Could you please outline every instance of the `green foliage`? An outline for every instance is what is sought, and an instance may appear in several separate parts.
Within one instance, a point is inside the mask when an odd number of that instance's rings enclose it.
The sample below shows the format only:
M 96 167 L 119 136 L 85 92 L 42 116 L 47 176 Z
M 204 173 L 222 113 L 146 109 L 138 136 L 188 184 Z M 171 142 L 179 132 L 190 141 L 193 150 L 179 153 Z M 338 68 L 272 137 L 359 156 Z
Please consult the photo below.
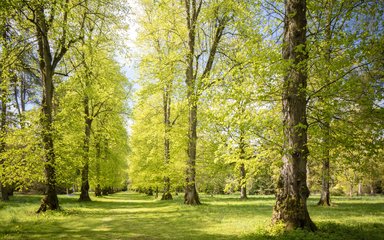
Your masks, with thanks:
M 90 158 L 91 174 L 93 186 L 99 184 L 103 187 L 109 187 L 113 186 L 120 187 L 126 179 L 126 157 L 128 153 L 127 139 L 127 135 L 125 127 L 125 119 L 127 111 L 125 104 L 129 93 L 129 86 L 127 80 L 120 72 L 120 67 L 105 50 L 99 48 L 97 52 L 92 47 L 92 45 L 87 45 L 83 52 L 86 56 L 84 65 L 76 71 L 76 74 L 71 77 L 58 88 L 60 110 L 58 111 L 56 125 L 57 135 L 57 165 L 59 170 L 58 177 L 58 181 L 68 187 L 74 183 L 79 175 L 78 172 L 83 165 L 84 148 L 83 143 L 85 134 L 84 129 L 85 125 L 84 118 L 92 118 L 92 124 L 89 154 Z M 85 95 L 89 101 L 90 116 L 85 116 L 83 102 Z

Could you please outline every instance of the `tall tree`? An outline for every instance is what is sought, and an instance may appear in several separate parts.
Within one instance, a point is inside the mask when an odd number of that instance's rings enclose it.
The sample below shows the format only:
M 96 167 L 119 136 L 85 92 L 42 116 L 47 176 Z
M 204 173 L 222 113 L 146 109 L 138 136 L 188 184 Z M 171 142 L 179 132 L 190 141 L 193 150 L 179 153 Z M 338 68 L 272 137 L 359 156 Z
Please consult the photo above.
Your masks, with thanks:
M 48 3 L 43 1 L 15 3 L 15 8 L 19 9 L 20 15 L 33 24 L 37 43 L 37 48 L 39 59 L 39 64 L 40 76 L 43 88 L 41 105 L 42 105 L 41 121 L 43 145 L 45 152 L 45 168 L 47 189 L 47 193 L 38 212 L 48 209 L 53 210 L 59 209 L 59 203 L 56 191 L 56 178 L 55 157 L 53 133 L 54 105 L 55 91 L 54 76 L 60 63 L 67 52 L 74 44 L 83 37 L 72 30 L 76 30 L 80 33 L 87 13 L 86 3 L 77 3 L 67 0 L 65 1 Z
M 0 36 L 0 47 L 1 52 L 0 67 L 0 99 L 1 103 L 0 122 L 0 152 L 1 156 L 0 161 L 0 168 L 2 168 L 5 161 L 3 158 L 3 153 L 5 152 L 6 148 L 7 121 L 7 111 L 8 95 L 11 72 L 5 61 L 5 59 L 10 57 L 10 52 L 12 53 L 9 42 L 10 40 L 8 36 L 9 34 L 9 23 L 6 18 L 2 16 L 0 20 L 1 27 Z M 1 178 L 0 182 L 1 200 L 4 201 L 9 201 L 9 193 L 7 185 L 3 180 L 2 172 L 0 176 Z M 4 13 L 0 10 L 0 14 Z
M 307 175 L 306 171 L 308 151 L 307 142 L 306 96 L 307 78 L 307 60 L 308 56 L 306 50 L 306 30 L 307 26 L 306 11 L 306 0 L 286 0 L 285 5 L 284 34 L 282 49 L 282 56 L 288 63 L 284 79 L 282 98 L 284 134 L 284 147 L 283 164 L 277 185 L 276 194 L 276 203 L 273 209 L 273 214 L 272 221 L 275 223 L 282 222 L 287 230 L 301 228 L 308 229 L 314 231 L 316 228 L 309 215 L 307 208 L 307 199 L 309 196 L 309 190 L 307 186 Z
M 140 21 L 141 27 L 139 38 L 139 43 L 141 46 L 146 45 L 146 49 L 150 49 L 144 54 L 142 54 L 141 69 L 141 75 L 151 78 L 156 87 L 152 90 L 161 90 L 162 92 L 163 134 L 163 151 L 164 165 L 163 178 L 164 184 L 163 189 L 162 200 L 167 200 L 172 199 L 171 188 L 171 180 L 169 172 L 171 158 L 172 160 L 171 152 L 172 138 L 171 140 L 172 128 L 178 118 L 173 106 L 173 101 L 175 89 L 178 84 L 178 79 L 181 73 L 180 68 L 182 57 L 183 41 L 180 37 L 182 34 L 183 27 L 179 13 L 181 6 L 177 1 L 171 0 L 153 3 L 149 3 L 145 1 L 141 2 L 144 12 L 143 16 Z M 143 81 L 143 87 L 147 88 Z M 147 92 L 153 94 L 157 94 L 154 92 Z M 157 27 L 162 24 L 162 28 Z
M 199 24 L 201 16 L 201 11 L 205 1 L 201 0 L 184 0 L 187 26 L 188 38 L 187 44 L 188 48 L 186 55 L 186 62 L 185 81 L 187 89 L 188 113 L 188 156 L 186 174 L 186 180 L 184 200 L 184 204 L 195 205 L 201 204 L 196 187 L 196 161 L 197 139 L 197 128 L 198 106 L 199 96 L 205 87 L 207 87 L 217 52 L 218 48 L 223 36 L 225 28 L 232 17 L 225 5 L 225 1 L 218 3 L 212 3 L 212 8 L 213 16 L 213 30 L 211 30 L 211 44 L 199 54 L 198 50 L 200 45 L 198 34 L 201 29 Z M 208 53 L 205 64 L 201 66 L 200 57 L 204 52 Z M 199 74 L 199 66 L 204 70 Z

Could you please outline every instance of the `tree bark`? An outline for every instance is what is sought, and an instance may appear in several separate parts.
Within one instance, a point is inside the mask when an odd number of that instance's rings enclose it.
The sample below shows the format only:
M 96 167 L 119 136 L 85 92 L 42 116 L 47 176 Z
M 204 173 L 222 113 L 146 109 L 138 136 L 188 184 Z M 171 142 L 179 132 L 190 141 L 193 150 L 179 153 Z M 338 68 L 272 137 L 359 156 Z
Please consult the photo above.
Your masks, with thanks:
M 48 39 L 48 27 L 45 21 L 44 10 L 42 6 L 37 9 L 36 18 L 37 24 L 36 24 L 39 58 L 39 64 L 43 86 L 42 108 L 42 112 L 40 120 L 43 131 L 42 130 L 43 145 L 45 152 L 45 169 L 47 189 L 47 196 L 42 200 L 42 204 L 39 211 L 52 210 L 60 209 L 56 191 L 56 182 L 55 159 L 53 135 L 53 109 L 54 87 L 53 81 L 54 69 L 50 46 Z
M 242 199 L 247 199 L 248 197 L 247 198 L 246 181 L 246 173 L 244 163 L 241 163 L 240 168 L 241 179 L 240 184 L 241 184 L 240 189 L 241 196 L 239 197 Z
M 322 172 L 322 186 L 320 199 L 318 203 L 318 205 L 325 206 L 330 206 L 330 154 L 330 148 L 329 144 L 330 138 L 330 127 L 328 121 L 325 125 L 324 142 L 325 143 L 323 157 L 324 157 L 323 161 Z
M 91 115 L 89 109 L 89 100 L 88 96 L 85 96 L 83 100 L 84 112 L 85 130 L 84 128 L 85 133 L 84 137 L 83 154 L 83 161 L 84 165 L 82 171 L 82 178 L 81 193 L 79 199 L 79 201 L 91 201 L 89 194 L 89 154 L 90 140 L 91 134 L 92 120 Z
M 330 146 L 331 148 L 330 141 L 330 130 L 331 132 L 330 126 L 331 120 L 328 116 L 325 120 L 323 133 L 324 135 L 323 140 L 324 143 L 322 175 L 322 183 L 321 196 L 318 205 L 326 206 L 330 206 Z M 327 20 L 325 30 L 325 37 L 328 44 L 326 55 L 326 60 L 329 66 L 331 65 L 331 55 L 332 49 L 331 45 L 332 35 L 331 27 L 332 21 L 332 16 L 333 0 L 328 0 L 327 5 Z M 331 76 L 331 72 L 329 69 L 327 73 L 329 79 Z
M 188 137 L 189 135 L 188 144 L 188 158 L 186 174 L 186 182 L 184 200 L 185 204 L 193 205 L 197 205 L 201 204 L 197 190 L 195 181 L 196 177 L 196 172 L 195 168 L 196 162 L 196 153 L 197 131 L 196 132 L 197 124 L 197 107 L 195 102 L 189 98 L 189 107 L 190 105 L 189 114 L 189 130 Z
M 188 101 L 188 123 L 189 127 L 188 132 L 188 157 L 186 173 L 186 180 L 184 200 L 184 204 L 195 205 L 199 205 L 200 202 L 196 187 L 196 171 L 195 164 L 196 166 L 197 134 L 197 116 L 199 92 L 203 90 L 203 87 L 208 87 L 202 81 L 208 78 L 212 69 L 217 49 L 224 31 L 226 24 L 230 21 L 230 17 L 226 15 L 220 17 L 215 15 L 217 23 L 215 27 L 215 31 L 212 44 L 209 49 L 206 63 L 201 75 L 197 78 L 199 65 L 198 60 L 200 58 L 195 56 L 196 33 L 196 29 L 198 22 L 198 18 L 203 4 L 203 0 L 195 1 L 197 0 L 184 0 L 186 11 L 186 15 L 188 34 L 188 52 L 186 58 L 187 65 L 186 70 L 187 99 Z M 198 83 L 197 79 L 201 80 Z
M 308 152 L 307 143 L 306 97 L 307 78 L 306 61 L 308 57 L 306 50 L 306 0 L 285 0 L 284 34 L 282 54 L 283 59 L 292 61 L 284 77 L 282 101 L 283 109 L 284 143 L 283 164 L 277 185 L 276 194 L 276 203 L 273 210 L 272 222 L 275 224 L 280 222 L 285 225 L 286 230 L 290 230 L 300 228 L 314 231 L 316 228 L 309 215 L 307 208 L 307 199 L 309 195 L 309 191 L 306 181 L 306 169 Z
M 5 202 L 10 200 L 9 197 L 10 196 L 9 193 L 9 189 L 2 183 L 0 183 L 1 199 L 1 200 Z
M 369 184 L 370 188 L 370 193 L 371 195 L 375 195 L 375 185 L 373 181 L 372 181 L 370 185 Z
M 243 199 L 247 199 L 246 180 L 246 172 L 245 165 L 243 161 L 245 160 L 245 149 L 244 134 L 244 130 L 242 129 L 240 129 L 240 139 L 239 143 L 240 153 L 240 162 L 241 160 L 240 169 L 240 191 L 241 195 L 240 198 Z
M 359 180 L 358 185 L 358 194 L 360 197 L 363 193 L 362 187 L 363 187 L 361 180 Z
M 322 175 L 322 186 L 320 200 L 319 199 L 318 205 L 325 206 L 330 206 L 330 178 L 329 159 L 329 155 L 323 160 Z
M 196 82 L 196 76 L 194 73 L 194 59 L 195 49 L 196 27 L 201 5 L 199 6 L 196 5 L 196 0 L 185 0 L 187 17 L 188 37 L 188 45 L 189 49 L 187 56 L 186 81 L 187 88 L 188 110 L 188 157 L 186 173 L 186 179 L 184 201 L 185 204 L 194 205 L 199 205 L 200 201 L 196 186 L 196 171 L 195 167 L 196 163 L 197 123 L 197 105 Z
M 100 164 L 101 152 L 101 148 L 100 143 L 101 139 L 97 138 L 96 139 L 97 143 L 96 144 L 96 180 L 95 195 L 96 197 L 100 197 L 102 196 L 102 192 L 100 184 Z
M 0 98 L 1 102 L 0 133 L 0 154 L 4 153 L 6 149 L 6 140 L 5 140 L 7 133 L 7 109 L 9 81 L 3 71 L 4 71 L 3 66 L 0 66 L 0 90 L 1 94 Z M 8 35 L 9 29 L 9 25 L 5 19 L 3 31 L 1 34 L 2 41 L 0 41 L 4 44 L 2 47 L 2 53 L 5 54 L 5 58 L 7 55 L 9 38 Z M 0 181 L 1 201 L 9 201 L 9 191 L 13 187 L 9 188 L 4 182 L 1 182 L 4 176 L 2 173 L 0 176 Z M 0 160 L 0 168 L 4 168 L 3 164 L 4 164 L 6 159 L 2 157 Z
M 168 82 L 164 88 L 163 97 L 163 101 L 164 123 L 164 163 L 166 168 L 168 168 L 169 163 L 170 159 L 170 135 L 169 137 L 171 125 L 170 119 L 171 109 L 171 97 L 170 93 L 171 89 L 171 84 L 169 83 Z M 164 187 L 162 196 L 161 200 L 172 200 L 172 195 L 170 191 L 170 179 L 168 175 L 168 170 L 167 172 L 166 170 L 167 174 L 164 178 Z
M 7 96 L 6 86 L 2 86 L 1 95 L 1 116 L 0 137 L 0 153 L 4 153 L 5 152 L 6 144 L 5 140 L 6 134 L 6 128 L 7 122 L 6 124 L 7 114 L 7 106 L 6 102 Z M 9 191 L 6 184 L 5 183 L 0 181 L 1 200 L 4 201 L 9 201 Z M 2 158 L 0 160 L 0 165 L 3 165 L 6 159 Z M 6 84 L 4 79 L 1 79 L 1 85 Z

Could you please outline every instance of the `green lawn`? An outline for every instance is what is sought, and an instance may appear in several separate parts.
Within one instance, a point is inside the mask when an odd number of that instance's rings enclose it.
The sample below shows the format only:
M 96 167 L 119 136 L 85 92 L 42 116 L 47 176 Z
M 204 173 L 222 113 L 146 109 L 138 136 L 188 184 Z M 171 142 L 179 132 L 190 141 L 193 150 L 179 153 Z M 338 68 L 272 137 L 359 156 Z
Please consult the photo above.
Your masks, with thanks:
M 319 228 L 319 232 L 311 233 L 303 231 L 295 231 L 284 235 L 276 228 L 272 229 L 268 227 L 270 220 L 274 200 L 273 196 L 252 196 L 249 200 L 241 201 L 234 195 L 212 197 L 207 195 L 202 195 L 201 199 L 204 204 L 196 207 L 183 205 L 181 193 L 174 201 L 161 201 L 147 196 L 134 193 L 118 193 L 113 195 L 100 198 L 93 198 L 94 202 L 84 203 L 77 202 L 78 196 L 60 196 L 62 211 L 35 214 L 42 196 L 17 195 L 7 203 L 0 203 L 0 239 L 200 239 L 340 239 L 344 240 L 355 239 L 384 239 L 384 197 L 380 196 L 372 197 L 356 197 L 351 199 L 346 197 L 333 197 L 333 207 L 328 208 L 316 206 L 317 196 L 311 197 L 308 202 L 310 215 Z

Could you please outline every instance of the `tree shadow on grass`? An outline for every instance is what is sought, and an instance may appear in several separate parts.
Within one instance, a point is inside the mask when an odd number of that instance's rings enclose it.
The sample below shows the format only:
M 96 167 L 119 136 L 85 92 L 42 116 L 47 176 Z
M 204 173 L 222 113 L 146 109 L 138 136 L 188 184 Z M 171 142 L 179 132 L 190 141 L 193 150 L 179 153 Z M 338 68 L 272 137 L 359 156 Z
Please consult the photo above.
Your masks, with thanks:
M 352 225 L 338 224 L 331 222 L 325 222 L 319 223 L 317 225 L 319 229 L 315 232 L 310 232 L 302 230 L 297 230 L 289 232 L 285 232 L 271 235 L 266 232 L 262 233 L 257 233 L 251 234 L 238 239 L 257 239 L 286 240 L 308 239 L 313 240 L 321 240 L 325 239 L 332 240 L 338 240 L 342 239 L 349 240 L 377 240 L 384 239 L 384 224 L 378 223 L 363 223 L 356 225 Z
M 49 212 L 44 215 L 35 215 L 29 218 L 6 222 L 0 229 L 0 239 L 49 239 L 53 238 L 62 239 L 197 239 L 270 239 L 274 240 L 281 239 L 373 239 L 384 239 L 384 225 L 380 223 L 342 224 L 327 221 L 317 223 L 320 230 L 314 233 L 298 230 L 293 232 L 272 234 L 264 229 L 264 225 L 249 231 L 251 234 L 244 234 L 227 231 L 221 228 L 229 226 L 219 222 L 223 219 L 232 219 L 236 221 L 247 221 L 243 219 L 270 219 L 272 209 L 270 198 L 251 198 L 245 201 L 241 201 L 235 197 L 211 200 L 204 197 L 205 204 L 195 207 L 184 205 L 181 198 L 171 201 L 160 201 L 144 195 L 124 193 L 93 199 L 96 201 L 81 203 L 77 201 L 78 196 L 60 196 L 60 200 L 63 210 L 58 212 Z M 328 218 L 336 221 L 340 218 L 347 217 L 354 213 L 351 207 L 359 209 L 365 207 L 370 208 L 369 212 L 381 209 L 382 205 L 375 203 L 343 203 L 329 209 L 312 207 L 313 211 L 319 214 L 323 212 L 328 213 L 336 212 L 339 216 Z M 16 209 L 22 209 L 22 203 L 29 203 L 34 204 L 40 202 L 41 196 L 20 196 L 21 200 L 16 198 L 9 205 L 15 205 Z M 218 231 L 211 231 L 211 229 L 218 229 Z M 358 210 L 359 214 L 364 213 Z
M 213 234 L 202 231 L 205 228 L 201 224 L 178 226 L 174 228 L 166 223 L 162 225 L 139 226 L 131 227 L 125 227 L 120 223 L 116 222 L 103 228 L 103 226 L 91 224 L 84 228 L 80 229 L 72 229 L 60 226 L 50 226 L 49 230 L 36 232 L 36 231 L 5 231 L 5 239 L 9 236 L 14 236 L 9 239 L 49 239 L 53 237 L 60 239 L 186 239 L 195 240 L 216 239 L 229 240 L 233 239 L 248 240 L 261 240 L 265 239 L 276 240 L 296 240 L 301 239 L 320 240 L 324 239 L 333 240 L 345 239 L 356 240 L 384 239 L 384 224 L 375 223 L 371 224 L 364 223 L 357 226 L 351 226 L 340 224 L 335 224 L 330 222 L 319 224 L 319 229 L 316 233 L 299 230 L 271 235 L 265 231 L 261 231 L 246 235 L 229 235 Z M 166 226 L 166 231 L 163 230 Z

